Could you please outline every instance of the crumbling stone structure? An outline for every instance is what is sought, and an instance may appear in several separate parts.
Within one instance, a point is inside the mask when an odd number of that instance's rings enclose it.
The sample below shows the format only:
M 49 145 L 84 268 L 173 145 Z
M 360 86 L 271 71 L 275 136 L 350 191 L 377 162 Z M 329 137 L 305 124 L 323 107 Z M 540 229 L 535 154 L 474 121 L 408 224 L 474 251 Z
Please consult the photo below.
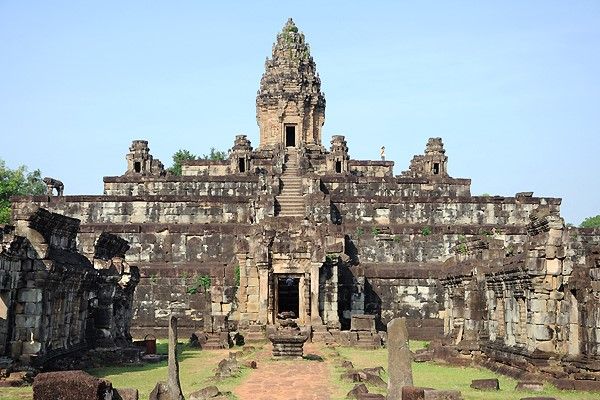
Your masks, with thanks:
M 76 237 L 79 227 L 79 220 L 40 209 L 24 207 L 14 226 L 4 226 L 0 235 L 2 247 L 0 253 L 0 356 L 7 356 L 26 365 L 42 366 L 52 359 L 97 345 L 111 346 L 128 344 L 132 341 L 128 331 L 131 315 L 131 305 L 135 286 L 140 279 L 135 267 L 130 268 L 124 260 L 124 254 L 129 247 L 124 240 L 110 234 L 102 233 L 94 249 L 98 257 L 93 264 L 76 250 Z
M 123 176 L 105 177 L 103 196 L 23 197 L 14 199 L 13 218 L 22 218 L 26 208 L 32 203 L 81 220 L 78 249 L 91 260 L 101 258 L 93 249 L 103 231 L 123 237 L 130 245 L 125 260 L 141 270 L 141 280 L 134 295 L 133 329 L 140 337 L 150 332 L 165 336 L 171 306 L 187 310 L 178 323 L 184 335 L 200 329 L 218 336 L 231 329 L 241 331 L 247 339 L 264 337 L 268 327 L 277 325 L 277 313 L 294 312 L 298 325 L 311 331 L 314 340 L 373 343 L 393 318 L 404 317 L 410 337 L 425 339 L 452 335 L 457 343 L 470 343 L 494 359 L 509 354 L 524 360 L 543 351 L 558 360 L 561 356 L 596 357 L 598 320 L 595 292 L 599 232 L 564 228 L 560 215 L 560 198 L 537 198 L 527 191 L 511 197 L 470 195 L 470 180 L 449 175 L 448 160 L 441 138 L 428 139 L 424 154 L 415 156 L 406 172 L 394 176 L 394 161 L 352 159 L 345 136 L 334 135 L 329 150 L 322 143 L 325 103 L 316 66 L 304 37 L 290 19 L 278 35 L 261 81 L 256 103 L 260 140 L 255 149 L 245 135 L 237 135 L 226 161 L 197 160 L 184 163 L 181 176 L 171 175 L 150 155 L 146 141 L 134 141 L 127 156 L 127 168 Z M 352 335 L 351 317 L 366 314 L 374 316 L 375 327 Z

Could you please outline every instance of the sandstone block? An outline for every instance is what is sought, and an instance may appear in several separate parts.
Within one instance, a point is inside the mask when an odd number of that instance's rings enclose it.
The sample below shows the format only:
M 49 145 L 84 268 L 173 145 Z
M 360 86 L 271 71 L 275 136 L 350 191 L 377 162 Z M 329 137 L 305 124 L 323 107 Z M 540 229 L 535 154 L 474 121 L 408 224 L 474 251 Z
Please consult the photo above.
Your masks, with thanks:
M 498 379 L 493 378 L 495 379 L 484 379 L 472 380 L 470 387 L 479 390 L 499 390 L 500 388 Z
M 113 390 L 110 382 L 94 377 L 83 371 L 63 371 L 59 372 L 50 372 L 38 374 L 34 379 L 33 388 L 33 400 L 62 399 L 70 399 L 103 400 L 107 398 L 111 398 Z

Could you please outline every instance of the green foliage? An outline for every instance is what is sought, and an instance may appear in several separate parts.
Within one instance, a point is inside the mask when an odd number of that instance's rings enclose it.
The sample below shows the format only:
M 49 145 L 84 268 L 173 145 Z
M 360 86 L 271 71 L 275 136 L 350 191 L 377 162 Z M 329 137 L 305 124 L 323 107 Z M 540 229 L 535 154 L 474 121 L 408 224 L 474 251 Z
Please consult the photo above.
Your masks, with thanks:
M 234 273 L 235 286 L 239 287 L 240 285 L 240 279 L 241 275 L 240 271 L 240 267 L 238 264 L 235 268 Z
M 223 160 L 227 159 L 227 153 L 224 151 L 217 150 L 212 146 L 208 155 L 205 154 L 201 156 L 196 155 L 187 150 L 183 149 L 178 150 L 172 157 L 173 161 L 173 165 L 168 169 L 173 175 L 181 176 L 182 172 L 182 165 L 185 161 L 202 160 L 209 160 L 216 161 Z
M 457 249 L 460 254 L 466 254 L 468 250 L 467 245 L 465 243 L 461 243 L 460 245 L 459 243 L 458 249 Z
M 192 161 L 197 159 L 197 156 L 188 151 L 184 149 L 179 149 L 172 157 L 173 161 L 173 165 L 168 169 L 172 174 L 179 176 L 182 174 L 182 165 L 184 161 Z
M 151 282 L 151 284 L 156 284 L 158 280 L 158 277 L 156 273 L 152 273 L 149 277 Z
M 357 227 L 355 232 L 357 237 L 361 237 L 364 233 L 364 232 L 363 228 L 359 227 Z
M 211 284 L 211 277 L 206 275 L 200 275 L 198 276 L 197 276 L 192 286 L 188 287 L 187 289 L 187 293 L 190 294 L 194 294 L 198 293 L 202 288 L 205 291 L 210 288 Z
M 595 215 L 597 216 L 589 217 L 587 218 L 582 221 L 580 225 L 581 228 L 595 228 L 600 227 L 600 215 Z
M 40 195 L 45 193 L 47 189 L 45 184 L 42 180 L 41 173 L 39 169 L 32 172 L 28 172 L 28 168 L 22 165 L 14 170 L 7 167 L 4 161 L 0 159 L 0 224 L 9 223 L 11 218 L 11 204 L 9 200 L 11 196 L 30 195 Z
M 421 233 L 423 236 L 429 236 L 432 232 L 431 228 L 428 226 L 422 228 Z
M 228 159 L 227 158 L 227 153 L 224 151 L 217 150 L 213 147 L 211 147 L 209 155 L 204 154 L 200 159 L 216 161 L 220 161 Z
M 380 234 L 380 230 L 378 228 L 374 227 L 373 226 L 371 231 L 373 235 L 378 235 Z
M 401 240 L 401 236 L 399 235 L 394 235 L 393 240 L 395 242 L 400 242 Z

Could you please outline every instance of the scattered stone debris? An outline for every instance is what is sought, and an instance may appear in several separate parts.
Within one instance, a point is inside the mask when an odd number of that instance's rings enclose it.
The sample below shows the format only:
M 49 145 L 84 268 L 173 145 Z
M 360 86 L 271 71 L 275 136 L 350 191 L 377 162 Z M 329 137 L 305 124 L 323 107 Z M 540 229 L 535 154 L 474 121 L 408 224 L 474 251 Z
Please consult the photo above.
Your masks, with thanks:
M 224 359 L 219 362 L 215 376 L 219 378 L 228 378 L 233 376 L 237 376 L 240 372 L 241 368 L 236 356 L 234 352 L 230 352 L 228 358 Z

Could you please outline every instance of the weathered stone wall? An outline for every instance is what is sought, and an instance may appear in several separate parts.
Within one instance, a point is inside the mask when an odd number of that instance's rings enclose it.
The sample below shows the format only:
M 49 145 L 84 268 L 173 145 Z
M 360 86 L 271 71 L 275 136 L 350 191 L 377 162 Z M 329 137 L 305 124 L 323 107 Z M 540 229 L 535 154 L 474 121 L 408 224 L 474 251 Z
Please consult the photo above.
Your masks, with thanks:
M 141 176 L 104 177 L 104 194 L 108 196 L 142 196 L 146 195 L 159 196 L 177 196 L 181 197 L 200 196 L 241 197 L 252 196 L 256 192 L 259 181 L 258 176 L 230 175 L 227 170 L 217 175 L 205 176 L 167 176 L 163 177 Z
M 401 197 L 371 195 L 364 197 L 356 197 L 349 195 L 339 196 L 332 194 L 331 199 L 344 223 L 352 222 L 388 224 L 403 224 L 442 225 L 490 225 L 501 231 L 507 227 L 518 225 L 523 226 L 527 225 L 529 214 L 541 204 L 549 204 L 553 213 L 559 211 L 560 199 L 530 198 L 522 201 L 514 198 L 478 197 L 445 198 Z
M 348 160 L 348 169 L 350 174 L 359 176 L 368 177 L 389 177 L 393 176 L 393 170 L 394 162 L 390 161 L 381 161 L 359 160 Z
M 18 218 L 22 212 L 27 212 L 27 207 L 32 204 L 49 208 L 59 213 L 64 213 L 81 220 L 82 224 L 142 224 L 146 223 L 161 224 L 199 224 L 222 223 L 244 223 L 248 221 L 252 211 L 248 205 L 248 197 L 224 196 L 217 197 L 169 196 L 70 196 L 59 198 L 50 198 L 43 196 L 35 197 L 23 197 L 15 200 L 13 208 L 13 215 Z
M 321 178 L 332 196 L 342 198 L 378 198 L 382 201 L 397 201 L 409 198 L 416 198 L 425 197 L 429 199 L 440 197 L 470 197 L 470 180 L 446 178 L 442 180 L 433 180 L 426 178 L 411 178 L 384 176 L 386 177 L 377 177 L 345 175 L 334 175 L 328 174 Z M 482 202 L 490 201 L 489 197 Z
M 103 234 L 93 251 L 94 264 L 75 249 L 76 237 L 79 226 L 78 220 L 40 209 L 30 208 L 32 212 L 15 219 L 15 229 L 7 228 L 2 229 L 0 255 L 0 355 L 6 355 L 23 362 L 41 365 L 51 358 L 96 345 L 114 346 L 130 343 L 129 328 L 133 292 L 139 278 L 137 270 L 123 261 L 124 254 L 128 247 L 125 241 L 110 234 Z
M 445 290 L 445 330 L 459 342 L 474 342 L 480 348 L 495 362 L 509 364 L 511 368 L 526 370 L 533 368 L 543 359 L 545 364 L 564 368 L 557 377 L 563 378 L 574 372 L 581 379 L 596 379 L 598 371 L 590 369 L 588 360 L 599 356 L 600 336 L 597 332 L 600 325 L 599 301 L 600 231 L 565 228 L 562 219 L 544 207 L 532 212 L 528 226 L 528 237 L 518 254 L 506 256 L 506 252 L 492 253 L 492 249 L 458 256 L 457 264 L 451 263 L 454 271 L 442 280 Z

